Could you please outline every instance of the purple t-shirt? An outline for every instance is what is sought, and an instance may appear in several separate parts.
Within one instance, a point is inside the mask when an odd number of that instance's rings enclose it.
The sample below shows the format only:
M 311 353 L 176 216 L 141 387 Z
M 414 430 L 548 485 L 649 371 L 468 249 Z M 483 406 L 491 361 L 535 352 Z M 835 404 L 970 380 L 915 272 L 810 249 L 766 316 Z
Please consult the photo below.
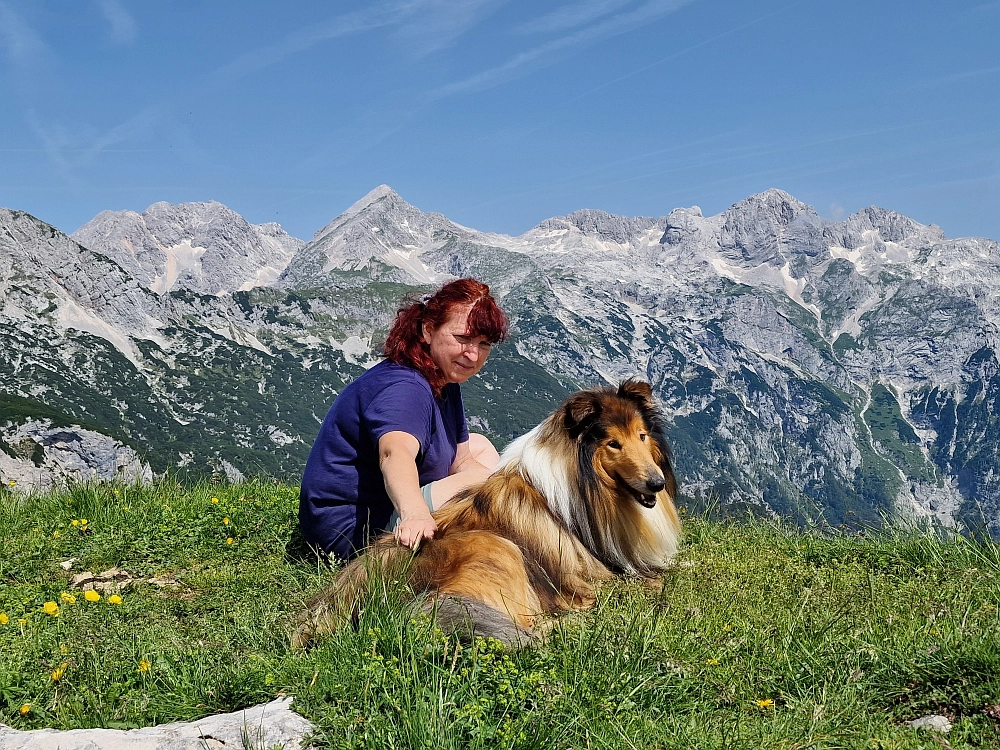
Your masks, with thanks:
M 341 558 L 348 559 L 366 546 L 372 536 L 385 528 L 394 509 L 387 493 L 379 466 L 378 441 L 384 435 L 395 430 L 412 434 L 421 443 L 416 462 L 421 485 L 446 477 L 455 458 L 457 445 L 469 439 L 459 384 L 446 384 L 440 398 L 435 399 L 429 382 L 415 369 L 384 360 L 348 385 L 336 399 L 325 419 L 310 454 L 302 479 L 299 509 L 300 525 L 308 541 Z

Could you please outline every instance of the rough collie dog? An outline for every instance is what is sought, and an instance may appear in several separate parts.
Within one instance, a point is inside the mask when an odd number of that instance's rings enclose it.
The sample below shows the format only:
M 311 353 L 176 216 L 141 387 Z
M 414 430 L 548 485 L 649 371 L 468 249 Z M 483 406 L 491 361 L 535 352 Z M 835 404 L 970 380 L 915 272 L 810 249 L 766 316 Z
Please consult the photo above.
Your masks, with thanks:
M 442 629 L 470 631 L 510 643 L 525 641 L 539 617 L 592 606 L 598 582 L 623 574 L 654 578 L 666 568 L 677 549 L 680 524 L 673 501 L 677 492 L 661 416 L 647 383 L 629 380 L 614 388 L 581 391 L 568 398 L 552 415 L 505 450 L 495 473 L 485 482 L 464 491 L 433 515 L 439 527 L 433 540 L 426 540 L 416 554 L 397 544 L 392 534 L 382 534 L 363 555 L 346 566 L 331 585 L 313 600 L 292 640 L 299 646 L 356 614 L 358 597 L 371 575 L 404 577 L 415 591 L 431 592 L 430 604 Z

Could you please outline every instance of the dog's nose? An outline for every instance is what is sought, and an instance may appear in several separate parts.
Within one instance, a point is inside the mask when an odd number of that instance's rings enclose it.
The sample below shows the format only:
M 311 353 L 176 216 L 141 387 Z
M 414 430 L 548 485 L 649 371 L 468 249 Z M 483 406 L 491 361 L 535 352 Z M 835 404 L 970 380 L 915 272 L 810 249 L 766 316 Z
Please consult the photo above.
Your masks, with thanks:
M 656 476 L 647 480 L 646 486 L 652 493 L 657 493 L 665 488 L 665 479 L 661 476 Z

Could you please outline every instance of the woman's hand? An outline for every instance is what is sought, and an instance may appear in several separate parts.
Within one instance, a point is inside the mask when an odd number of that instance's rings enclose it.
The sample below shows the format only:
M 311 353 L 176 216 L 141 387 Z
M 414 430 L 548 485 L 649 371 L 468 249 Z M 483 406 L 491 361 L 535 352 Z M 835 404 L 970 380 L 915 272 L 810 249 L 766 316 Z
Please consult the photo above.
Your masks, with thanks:
M 407 518 L 401 518 L 400 522 L 395 531 L 395 536 L 398 543 L 409 548 L 414 551 L 418 550 L 423 540 L 433 538 L 437 528 L 436 523 L 429 513 L 422 516 Z
M 418 472 L 415 460 L 421 445 L 415 437 L 405 432 L 393 431 L 381 437 L 379 443 L 380 468 L 384 477 L 386 490 L 400 517 L 400 521 L 395 531 L 397 543 L 416 551 L 423 540 L 433 538 L 437 526 L 423 498 L 419 484 Z

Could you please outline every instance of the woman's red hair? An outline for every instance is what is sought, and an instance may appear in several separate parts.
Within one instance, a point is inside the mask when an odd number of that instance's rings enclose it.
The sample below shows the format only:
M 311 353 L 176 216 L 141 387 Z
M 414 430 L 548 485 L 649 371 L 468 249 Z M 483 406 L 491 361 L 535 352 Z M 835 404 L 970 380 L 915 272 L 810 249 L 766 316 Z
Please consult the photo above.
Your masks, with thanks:
M 435 396 L 439 396 L 447 381 L 430 356 L 429 346 L 422 338 L 422 326 L 425 322 L 435 329 L 445 323 L 455 309 L 469 307 L 467 335 L 484 336 L 490 343 L 497 343 L 507 338 L 509 323 L 507 317 L 494 300 L 487 285 L 473 278 L 463 278 L 445 284 L 434 295 L 426 295 L 418 301 L 407 301 L 400 307 L 384 346 L 383 356 L 395 363 L 415 368 L 429 381 Z

